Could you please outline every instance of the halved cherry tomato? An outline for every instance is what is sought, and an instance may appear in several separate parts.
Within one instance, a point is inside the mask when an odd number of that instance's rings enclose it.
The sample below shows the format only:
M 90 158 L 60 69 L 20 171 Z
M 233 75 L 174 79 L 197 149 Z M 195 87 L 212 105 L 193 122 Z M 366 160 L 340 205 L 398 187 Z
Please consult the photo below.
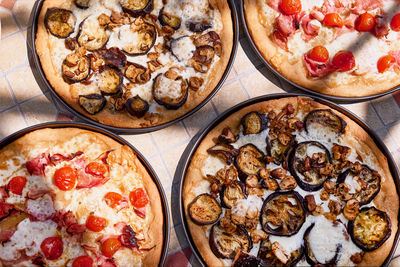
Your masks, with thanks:
M 140 188 L 131 192 L 129 196 L 131 204 L 136 208 L 141 208 L 146 206 L 149 201 L 148 197 L 145 191 L 141 188 Z
M 341 51 L 340 51 L 333 57 L 332 62 L 339 72 L 349 71 L 355 67 L 355 59 L 353 53 L 349 51 L 343 51 L 345 50 Z
M 92 267 L 93 265 L 93 259 L 91 257 L 87 256 L 79 256 L 73 261 L 72 266 L 73 267 Z
M 123 196 L 121 194 L 114 192 L 108 192 L 104 197 L 106 204 L 112 208 L 114 208 L 120 205 L 123 199 Z
M 102 245 L 102 252 L 106 257 L 111 258 L 122 246 L 121 242 L 117 239 L 119 238 L 110 238 L 106 240 L 105 240 Z
M 96 162 L 91 162 L 86 166 L 85 171 L 86 173 L 91 174 L 95 176 L 103 176 L 107 173 L 108 169 L 106 165 L 102 163 Z
M 400 13 L 398 13 L 392 17 L 390 25 L 392 30 L 397 32 L 400 31 Z
M 25 187 L 27 180 L 25 177 L 21 176 L 15 176 L 17 177 L 13 177 L 9 182 L 7 186 L 7 189 L 11 192 L 18 195 L 22 195 L 23 188 Z
M 323 20 L 323 25 L 331 27 L 339 27 L 339 28 L 343 26 L 344 24 L 342 19 L 339 14 L 335 13 L 330 13 L 326 14 Z
M 45 239 L 41 243 L 40 247 L 45 257 L 49 260 L 53 260 L 57 259 L 62 255 L 63 251 L 63 242 L 61 238 L 59 237 L 49 237 Z
M 87 229 L 88 229 L 95 232 L 99 232 L 103 230 L 105 228 L 107 221 L 105 218 L 100 217 L 92 215 L 90 215 L 87 220 L 86 225 Z
M 382 73 L 389 69 L 396 61 L 396 60 L 393 56 L 389 55 L 385 55 L 385 56 L 380 57 L 377 63 L 377 68 L 380 74 L 381 73 Z
M 290 15 L 291 15 L 299 13 L 302 9 L 301 1 L 299 0 L 282 0 L 280 4 L 280 8 L 285 14 Z
M 76 174 L 73 168 L 67 166 L 59 169 L 55 172 L 54 181 L 56 186 L 60 189 L 64 191 L 67 191 L 73 189 L 76 183 Z
M 311 59 L 318 62 L 324 63 L 328 61 L 329 59 L 329 53 L 327 49 L 323 46 L 316 46 L 309 51 L 308 56 Z
M 367 32 L 371 31 L 374 27 L 376 22 L 374 16 L 368 13 L 363 13 L 365 14 L 362 14 L 356 19 L 355 24 L 355 29 L 358 31 L 363 32 Z

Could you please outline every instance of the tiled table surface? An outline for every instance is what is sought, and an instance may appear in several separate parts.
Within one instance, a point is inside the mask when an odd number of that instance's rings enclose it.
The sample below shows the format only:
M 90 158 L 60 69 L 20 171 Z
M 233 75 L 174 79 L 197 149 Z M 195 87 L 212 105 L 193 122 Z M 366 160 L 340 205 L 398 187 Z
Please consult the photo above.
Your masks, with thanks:
M 242 31 L 240 37 L 240 44 L 232 70 L 227 80 L 215 97 L 198 112 L 185 120 L 167 128 L 149 134 L 135 135 L 121 135 L 142 152 L 156 171 L 165 189 L 170 206 L 172 197 L 176 198 L 178 191 L 178 184 L 173 182 L 175 170 L 182 153 L 190 140 L 199 130 L 210 122 L 223 111 L 236 104 L 247 99 L 264 94 L 284 92 L 298 92 L 292 86 L 281 80 L 265 68 L 251 50 Z M 39 123 L 57 120 L 60 121 L 79 120 L 65 110 L 62 105 L 56 102 L 48 91 L 44 91 L 37 85 L 30 68 L 27 55 L 26 38 L 30 12 L 35 0 L 0 0 L 1 37 L 0 46 L 0 139 L 22 128 Z M 383 139 L 399 166 L 400 162 L 400 92 L 395 94 L 362 103 L 342 105 L 361 117 Z M 176 223 L 172 225 L 170 243 L 168 251 L 169 255 L 166 262 L 166 266 L 186 266 L 191 263 L 195 265 L 194 258 L 183 235 L 182 224 Z M 400 266 L 400 257 L 392 261 L 391 266 Z M 170 207 L 172 214 L 176 217 L 177 206 Z M 400 256 L 400 248 L 395 254 Z

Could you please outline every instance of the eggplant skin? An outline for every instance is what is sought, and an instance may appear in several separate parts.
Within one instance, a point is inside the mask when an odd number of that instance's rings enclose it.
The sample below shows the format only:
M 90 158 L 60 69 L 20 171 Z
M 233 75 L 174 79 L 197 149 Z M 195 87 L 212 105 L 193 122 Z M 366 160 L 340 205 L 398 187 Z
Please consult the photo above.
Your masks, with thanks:
M 182 89 L 181 96 L 178 98 L 164 97 L 162 98 L 158 96 L 157 92 L 157 88 L 159 85 L 160 79 L 164 76 L 165 79 L 169 79 L 160 73 L 154 79 L 152 93 L 155 101 L 160 105 L 162 105 L 166 107 L 164 108 L 175 110 L 181 107 L 186 101 L 188 97 L 188 84 L 186 80 L 181 77 L 179 77 L 174 81 L 180 80 L 181 84 L 181 91 Z
M 212 27 L 212 24 L 207 22 L 188 22 L 187 25 L 187 27 L 190 31 L 195 32 L 197 33 L 202 32 Z
M 304 120 L 304 127 L 307 133 L 309 133 L 309 128 L 311 124 L 315 123 L 319 124 L 320 127 L 330 128 L 338 135 L 344 134 L 347 123 L 341 118 L 341 117 L 337 115 L 330 109 L 318 109 L 312 111 L 308 113 Z
M 220 201 L 223 207 L 229 209 L 231 209 L 236 202 L 237 200 L 246 198 L 247 197 L 245 193 L 245 185 L 240 181 L 236 180 L 227 185 L 224 185 L 221 190 L 220 195 Z M 234 203 L 229 203 L 226 194 L 230 193 L 228 192 L 233 192 L 234 189 L 234 192 L 240 194 L 240 196 L 238 195 L 239 198 L 234 201 Z
M 181 19 L 178 17 L 174 15 L 169 14 L 165 12 L 164 11 L 164 6 L 160 11 L 158 18 L 159 21 L 162 26 L 168 26 L 174 29 L 174 30 L 178 30 L 180 28 L 181 24 Z M 177 23 L 174 24 L 171 24 L 172 23 L 167 20 L 169 20 Z
M 256 176 L 261 168 L 265 167 L 264 158 L 264 154 L 254 145 L 249 143 L 239 148 L 239 152 L 237 156 L 235 161 L 235 165 L 238 170 L 239 174 L 241 180 L 244 181 L 247 176 L 252 174 Z
M 209 194 L 204 194 L 197 196 L 188 206 L 188 213 L 193 222 L 199 225 L 206 225 L 215 223 L 219 218 L 222 212 L 222 209 L 217 201 Z
M 102 68 L 98 75 L 99 79 L 101 79 L 101 81 L 99 84 L 99 88 L 101 91 L 103 95 L 113 95 L 117 94 L 121 92 L 121 85 L 123 81 L 123 77 L 119 70 L 115 68 L 106 66 L 107 67 Z
M 86 9 L 89 8 L 90 4 L 90 1 L 92 0 L 74 0 L 75 5 L 80 8 L 82 9 Z
M 272 244 L 269 239 L 270 238 L 265 239 L 267 240 L 261 241 L 259 250 L 257 256 L 258 257 L 264 260 L 267 264 L 267 266 L 283 267 L 290 266 L 290 267 L 295 266 L 297 262 L 298 262 L 303 258 L 304 252 L 304 246 L 302 245 L 296 250 L 292 251 L 292 252 L 288 261 L 285 265 L 280 260 L 276 258 L 272 251 Z
M 138 118 L 143 117 L 148 110 L 149 110 L 149 106 L 148 102 L 144 100 L 137 95 L 135 97 L 128 99 L 126 103 L 125 102 L 125 107 L 128 113 Z
M 73 33 L 75 28 L 76 18 L 72 12 L 72 11 L 64 9 L 56 8 L 51 8 L 46 11 L 45 18 L 44 23 L 45 21 L 45 26 L 49 31 L 52 35 L 56 36 L 56 37 L 64 39 L 68 37 Z M 59 25 L 55 25 L 56 26 L 63 26 L 63 27 L 66 32 L 62 32 L 58 33 L 54 31 L 57 29 L 52 29 L 53 27 L 51 21 L 54 22 L 58 21 Z M 69 25 L 68 21 L 66 20 L 70 20 L 71 15 L 75 23 L 73 25 Z M 57 19 L 60 19 L 64 21 L 61 21 L 61 22 Z M 68 16 L 64 15 L 68 13 Z
M 133 34 L 132 30 L 139 35 L 140 42 L 131 43 L 131 46 L 125 46 L 121 49 L 128 55 L 133 56 L 138 56 L 147 54 L 155 44 L 157 37 L 157 31 L 156 27 L 152 24 L 145 21 L 142 17 L 138 17 L 130 26 L 129 30 Z M 142 41 L 147 41 L 146 37 L 150 37 L 151 43 L 145 43 Z M 120 40 L 124 38 L 122 35 L 123 33 L 120 29 L 119 36 Z M 133 24 L 137 28 L 132 29 Z
M 355 220 L 348 222 L 347 229 L 350 235 L 353 242 L 364 251 L 373 251 L 377 249 L 390 237 L 391 233 L 391 222 L 389 217 L 386 212 L 379 210 L 374 207 L 363 207 L 359 212 Z M 357 235 L 358 229 L 356 229 L 361 227 L 360 231 L 364 236 L 365 232 L 372 229 L 370 224 L 362 226 L 362 216 L 373 217 L 381 221 L 384 221 L 386 225 L 385 230 L 378 241 L 372 240 L 366 240 L 371 242 L 369 244 L 367 243 L 360 239 L 361 238 Z M 366 218 L 367 220 L 372 218 Z M 372 232 L 376 233 L 376 230 Z
M 258 112 L 253 111 L 248 113 L 242 118 L 241 123 L 243 127 L 243 133 L 244 135 L 253 134 L 257 134 L 261 132 L 265 129 L 266 129 L 268 124 L 268 120 L 266 116 L 263 114 L 258 113 Z
M 105 47 L 109 39 L 109 37 L 106 32 L 105 29 L 98 25 L 98 27 L 102 29 L 101 36 L 95 36 L 93 40 L 88 41 L 89 40 L 89 36 L 87 41 L 86 42 L 84 37 L 85 35 L 84 30 L 84 26 L 86 22 L 87 22 L 89 17 L 87 17 L 80 23 L 79 28 L 78 35 L 77 33 L 76 39 L 80 46 L 86 47 L 85 48 L 90 51 L 93 51 L 101 49 Z
M 94 115 L 99 112 L 103 109 L 106 103 L 106 99 L 102 95 L 98 94 L 90 94 L 88 95 L 80 95 L 78 101 L 80 106 L 87 112 L 92 115 Z
M 128 13 L 129 14 L 133 17 L 137 17 L 146 15 L 147 14 L 151 13 L 154 7 L 153 2 L 153 0 L 120 0 L 119 2 L 124 12 Z M 129 7 L 129 3 L 132 2 L 136 2 L 134 3 L 142 2 L 146 4 L 141 7 L 143 8 L 135 9 Z
M 240 250 L 239 255 L 236 256 L 232 266 L 235 267 L 267 267 L 272 265 L 267 264 L 264 260 L 260 258 L 244 252 Z

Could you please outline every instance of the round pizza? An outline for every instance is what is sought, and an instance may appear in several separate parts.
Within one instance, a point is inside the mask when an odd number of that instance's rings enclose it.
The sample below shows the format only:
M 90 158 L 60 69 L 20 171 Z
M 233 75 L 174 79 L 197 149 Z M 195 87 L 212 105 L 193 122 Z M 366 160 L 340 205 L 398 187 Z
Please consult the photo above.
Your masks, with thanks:
M 244 0 L 244 10 L 246 22 L 251 37 L 260 53 L 271 66 L 283 76 L 292 82 L 302 87 L 327 95 L 343 97 L 358 97 L 374 95 L 385 92 L 399 85 L 398 76 L 400 72 L 400 10 L 398 1 L 392 0 Z
M 162 0 L 45 0 L 39 14 L 35 44 L 37 54 L 46 77 L 57 94 L 72 108 L 88 118 L 110 126 L 128 128 L 146 128 L 167 123 L 181 117 L 199 105 L 213 92 L 225 73 L 233 48 L 233 24 L 231 12 L 228 2 L 223 0 L 202 0 L 196 1 Z
M 163 231 L 165 216 L 162 211 L 162 206 L 160 194 L 150 175 L 135 153 L 129 147 L 120 144 L 110 138 L 98 133 L 75 128 L 65 128 L 51 129 L 47 128 L 28 133 L 0 150 L 0 266 L 71 266 L 75 267 L 98 266 L 156 266 L 160 262 L 164 240 Z
M 288 97 L 258 102 L 234 112 L 209 131 L 200 143 L 192 157 L 183 184 L 182 195 L 187 225 L 195 245 L 206 264 L 213 266 L 380 266 L 388 256 L 394 244 L 398 225 L 399 198 L 386 158 L 369 135 L 355 122 L 336 110 L 305 97 Z

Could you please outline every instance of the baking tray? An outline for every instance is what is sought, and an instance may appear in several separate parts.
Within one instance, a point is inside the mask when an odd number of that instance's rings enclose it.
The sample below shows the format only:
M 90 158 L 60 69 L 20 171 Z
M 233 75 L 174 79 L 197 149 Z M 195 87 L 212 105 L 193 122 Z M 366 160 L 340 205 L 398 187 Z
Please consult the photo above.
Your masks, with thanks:
M 164 217 L 163 234 L 164 238 L 162 252 L 159 265 L 160 267 L 163 266 L 168 252 L 168 248 L 170 236 L 170 220 L 168 204 L 165 192 L 159 179 L 156 173 L 153 169 L 149 163 L 139 151 L 127 141 L 115 134 L 107 130 L 94 126 L 85 123 L 69 122 L 49 122 L 45 123 L 39 124 L 22 129 L 1 140 L 0 143 L 0 149 L 29 133 L 40 129 L 49 128 L 59 128 L 72 127 L 86 130 L 102 134 L 110 138 L 123 145 L 129 146 L 136 154 L 138 158 L 150 175 L 156 185 L 160 195 Z
M 34 5 L 31 13 L 29 23 L 33 27 L 29 27 L 27 33 L 27 46 L 29 62 L 34 76 L 38 84 L 43 91 L 50 91 L 56 101 L 77 117 L 91 124 L 119 133 L 135 134 L 146 133 L 159 130 L 181 121 L 195 113 L 208 103 L 219 90 L 222 86 L 230 73 L 237 51 L 239 39 L 239 22 L 237 10 L 233 0 L 227 0 L 231 10 L 233 26 L 233 45 L 231 55 L 226 69 L 217 85 L 211 93 L 198 105 L 190 111 L 182 116 L 166 123 L 154 126 L 143 128 L 131 128 L 115 127 L 100 123 L 92 119 L 77 111 L 67 104 L 57 93 L 53 88 L 47 79 L 42 68 L 39 57 L 36 52 L 35 40 L 36 36 L 38 18 L 42 6 L 45 0 L 37 0 Z
M 400 89 L 400 85 L 381 93 L 367 96 L 355 97 L 346 97 L 334 96 L 317 92 L 307 88 L 301 86 L 293 82 L 285 77 L 280 73 L 272 66 L 268 62 L 262 55 L 259 51 L 252 38 L 249 32 L 244 12 L 244 3 L 243 5 L 244 0 L 239 0 L 237 2 L 241 19 L 241 24 L 244 33 L 251 47 L 254 52 L 265 66 L 276 75 L 281 79 L 292 85 L 297 88 L 305 92 L 319 97 L 338 102 L 347 103 L 354 103 L 366 101 L 381 97 L 395 92 Z
M 192 138 L 182 155 L 175 174 L 175 180 L 179 182 L 179 194 L 177 202 L 179 203 L 179 214 L 178 218 L 174 218 L 174 224 L 182 223 L 184 234 L 196 258 L 202 266 L 206 266 L 206 265 L 195 245 L 191 236 L 186 220 L 183 200 L 182 195 L 183 183 L 192 158 L 198 147 L 206 135 L 220 123 L 225 119 L 237 111 L 243 108 L 253 104 L 265 101 L 290 97 L 309 97 L 316 101 L 342 113 L 347 116 L 355 122 L 369 134 L 376 144 L 386 157 L 388 161 L 389 168 L 395 183 L 397 193 L 400 197 L 400 175 L 395 162 L 386 146 L 376 133 L 364 122 L 356 115 L 348 110 L 332 102 L 319 97 L 311 96 L 303 94 L 285 93 L 280 93 L 278 94 L 273 94 L 256 97 L 240 103 L 229 109 L 216 118 L 215 120 L 201 130 Z M 395 240 L 392 248 L 388 256 L 385 260 L 382 266 L 388 266 L 396 250 L 398 244 L 400 232 L 400 212 L 398 218 L 398 229 L 395 235 Z

